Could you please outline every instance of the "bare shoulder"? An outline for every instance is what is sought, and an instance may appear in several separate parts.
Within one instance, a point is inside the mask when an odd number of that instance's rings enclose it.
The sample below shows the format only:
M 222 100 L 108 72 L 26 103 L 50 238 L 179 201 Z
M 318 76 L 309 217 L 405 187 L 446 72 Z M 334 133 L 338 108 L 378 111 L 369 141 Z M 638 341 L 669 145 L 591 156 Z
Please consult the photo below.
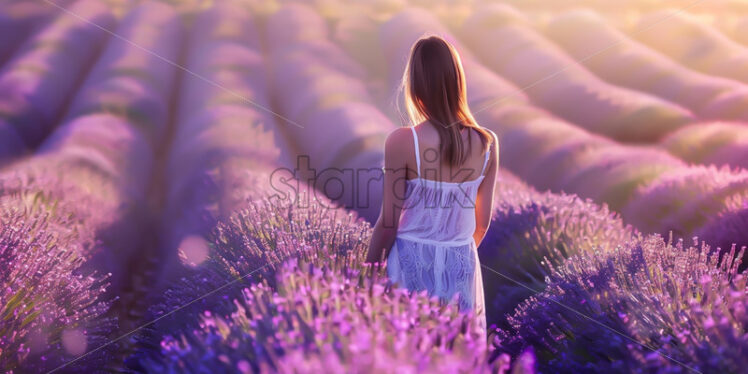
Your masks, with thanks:
M 492 165 L 493 163 L 494 165 L 497 160 L 499 155 L 499 139 L 495 132 L 492 130 L 484 127 L 484 129 L 488 131 L 491 135 L 492 139 L 491 138 L 490 149 L 491 154 L 489 157 L 491 160 Z
M 484 129 L 488 131 L 491 135 L 492 139 L 491 140 L 491 148 L 495 149 L 494 150 L 498 149 L 499 145 L 499 139 L 495 132 L 492 130 L 484 127 Z
M 410 128 L 405 127 L 400 127 L 391 131 L 387 136 L 385 142 L 385 152 L 401 153 L 408 149 L 407 145 L 412 142 L 411 137 L 412 137 Z

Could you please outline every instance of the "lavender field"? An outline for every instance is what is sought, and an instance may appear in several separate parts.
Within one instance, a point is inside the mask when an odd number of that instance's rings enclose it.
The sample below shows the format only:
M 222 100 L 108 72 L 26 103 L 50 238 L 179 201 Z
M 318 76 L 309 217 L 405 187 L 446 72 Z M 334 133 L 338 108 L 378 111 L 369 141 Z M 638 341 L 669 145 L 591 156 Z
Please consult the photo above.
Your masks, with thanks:
M 746 373 L 748 363 L 748 148 L 748 2 L 741 0 L 680 1 L 514 0 L 0 0 L 0 371 L 9 373 L 66 372 L 225 373 Z M 373 225 L 380 213 L 384 138 L 407 121 L 397 91 L 411 46 L 420 36 L 440 34 L 458 49 L 465 69 L 469 104 L 478 122 L 499 136 L 500 170 L 491 225 L 479 249 L 489 326 L 487 341 L 473 313 L 388 283 L 385 268 L 364 264 Z

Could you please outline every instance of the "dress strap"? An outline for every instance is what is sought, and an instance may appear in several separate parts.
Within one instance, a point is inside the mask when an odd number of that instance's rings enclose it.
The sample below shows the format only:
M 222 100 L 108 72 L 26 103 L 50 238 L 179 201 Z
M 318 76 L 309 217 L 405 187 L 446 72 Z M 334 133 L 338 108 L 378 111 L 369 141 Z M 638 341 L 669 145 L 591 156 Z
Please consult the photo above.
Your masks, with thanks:
M 417 175 L 420 179 L 420 153 L 419 149 L 418 138 L 414 127 L 410 127 L 412 131 L 413 135 L 414 143 L 414 147 L 416 159 L 417 173 Z

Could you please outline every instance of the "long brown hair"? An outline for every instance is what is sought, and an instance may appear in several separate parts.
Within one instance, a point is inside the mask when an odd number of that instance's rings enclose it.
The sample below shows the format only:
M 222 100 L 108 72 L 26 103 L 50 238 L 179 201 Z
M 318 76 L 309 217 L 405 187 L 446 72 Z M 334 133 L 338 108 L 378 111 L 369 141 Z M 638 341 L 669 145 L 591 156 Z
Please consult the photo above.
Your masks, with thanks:
M 440 137 L 440 153 L 443 159 L 456 166 L 462 165 L 468 157 L 472 146 L 470 136 L 466 147 L 460 134 L 462 128 L 474 128 L 481 138 L 483 152 L 486 152 L 493 139 L 489 132 L 477 123 L 468 106 L 464 72 L 459 54 L 451 44 L 441 37 L 434 35 L 421 38 L 412 46 L 410 56 L 402 78 L 401 87 L 404 92 L 405 105 L 410 122 L 414 126 L 426 119 L 433 124 Z

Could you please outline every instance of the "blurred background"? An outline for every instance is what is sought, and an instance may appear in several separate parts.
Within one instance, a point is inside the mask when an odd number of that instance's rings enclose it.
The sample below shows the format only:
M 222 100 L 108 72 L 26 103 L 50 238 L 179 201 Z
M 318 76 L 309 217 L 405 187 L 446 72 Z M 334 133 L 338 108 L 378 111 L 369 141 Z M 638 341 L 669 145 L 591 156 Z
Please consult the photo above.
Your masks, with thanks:
M 576 195 L 584 205 L 580 226 L 617 227 L 615 235 L 588 230 L 592 242 L 604 236 L 623 242 L 632 232 L 703 240 L 720 256 L 748 242 L 748 0 L 659 1 L 547 0 L 368 0 L 352 1 L 194 0 L 174 1 L 84 0 L 3 0 L 0 4 L 0 202 L 3 242 L 3 315 L 29 315 L 31 325 L 21 317 L 1 328 L 0 355 L 8 368 L 23 368 L 35 354 L 66 353 L 41 366 L 62 362 L 146 321 L 157 301 L 185 272 L 211 259 L 215 249 L 232 240 L 216 229 L 249 203 L 271 195 L 317 202 L 373 223 L 379 214 L 384 139 L 391 130 L 406 123 L 397 89 L 411 45 L 422 35 L 437 34 L 449 39 L 460 51 L 467 78 L 469 103 L 479 123 L 499 134 L 503 204 L 518 204 L 512 188 L 527 191 L 522 204 Z M 93 363 L 122 362 L 139 348 L 124 341 Z M 43 318 L 33 311 L 49 302 L 62 308 Z M 63 328 L 74 321 L 92 321 L 87 330 Z M 50 291 L 36 298 L 18 293 L 22 288 Z M 510 313 L 516 303 L 494 308 Z M 278 210 L 257 217 L 284 217 Z M 39 335 L 30 325 L 51 333 Z M 52 340 L 58 349 L 42 348 Z M 544 283 L 541 272 L 531 280 Z M 577 234 L 557 233 L 556 239 Z

